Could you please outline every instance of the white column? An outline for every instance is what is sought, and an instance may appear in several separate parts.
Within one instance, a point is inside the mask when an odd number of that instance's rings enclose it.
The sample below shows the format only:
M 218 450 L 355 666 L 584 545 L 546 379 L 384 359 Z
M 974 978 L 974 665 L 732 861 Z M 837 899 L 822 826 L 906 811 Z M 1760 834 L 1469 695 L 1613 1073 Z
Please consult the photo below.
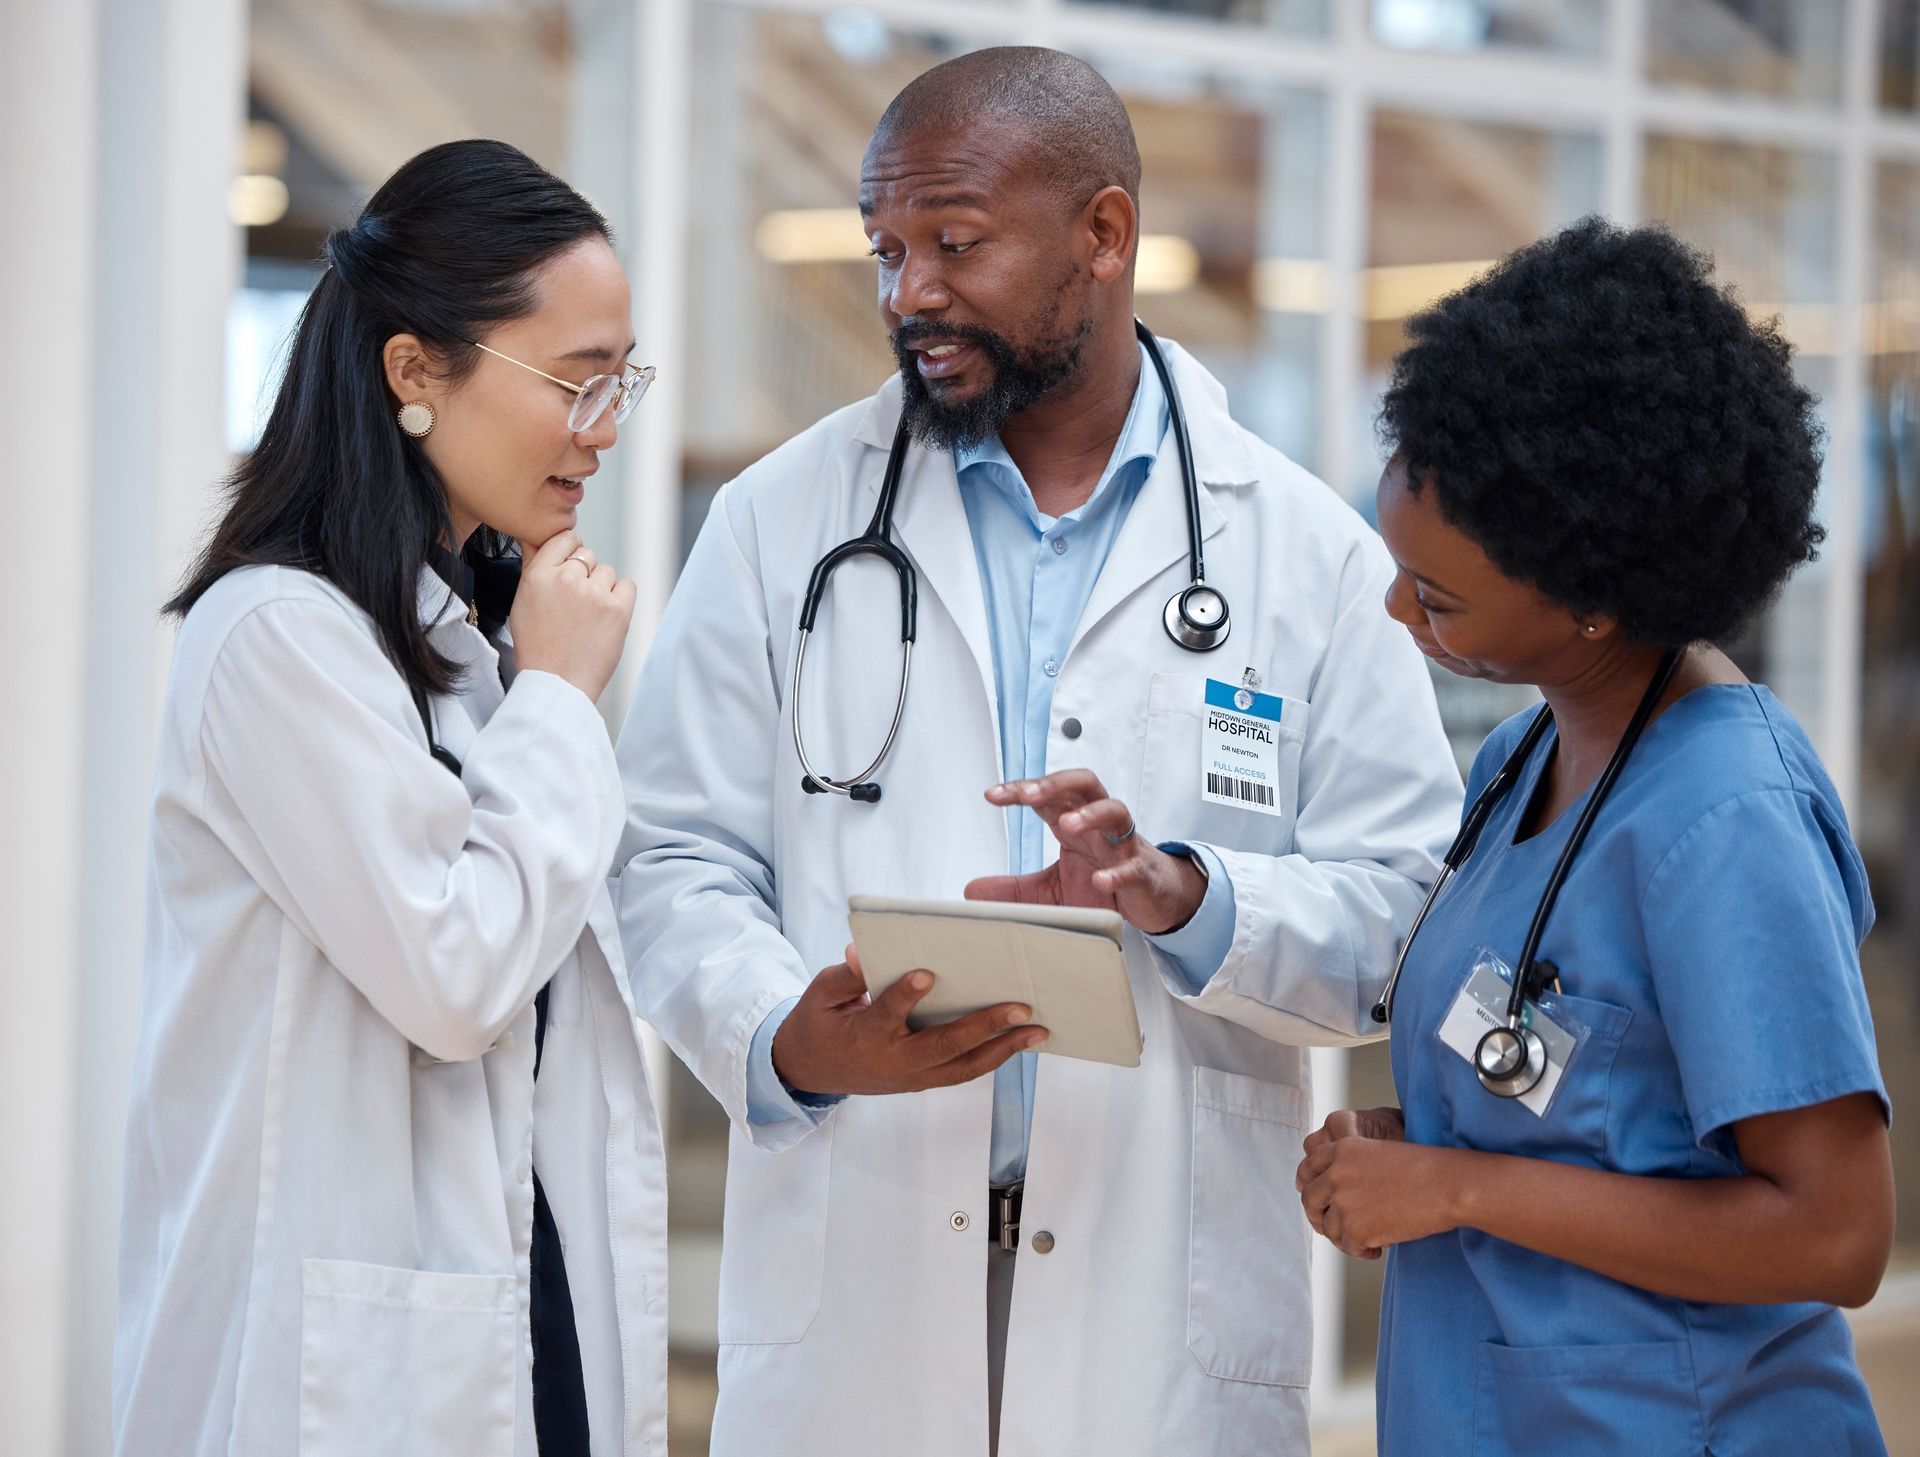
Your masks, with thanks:
M 687 379 L 686 249 L 696 226 L 688 174 L 691 127 L 692 0 L 652 0 L 642 9 L 635 37 L 634 83 L 641 101 L 632 153 L 634 160 L 631 260 L 638 331 L 661 375 L 643 407 L 647 417 L 626 444 L 623 561 L 641 588 L 625 660 L 612 688 L 612 701 L 624 708 L 639 661 L 655 630 L 677 572 L 684 402 Z
M 0 602 L 12 630 L 7 714 L 0 721 L 0 796 L 9 808 L 0 837 L 0 989 L 13 1009 L 0 1059 L 10 1197 L 0 1213 L 0 1450 L 27 1455 L 108 1451 L 116 1235 L 126 1075 L 138 987 L 147 807 L 166 639 L 156 613 L 227 462 L 221 443 L 224 320 L 238 249 L 224 217 L 241 113 L 244 0 L 91 0 L 88 4 L 7 6 L 0 14 L 0 178 L 20 222 L 0 237 L 0 335 L 14 342 L 0 363 L 16 541 Z
M 1362 473 L 1370 422 L 1362 417 L 1366 400 L 1360 299 L 1362 272 L 1368 261 L 1371 116 L 1366 75 L 1375 54 L 1365 33 L 1365 20 L 1355 7 L 1341 6 L 1335 10 L 1337 64 L 1327 96 L 1327 224 L 1324 237 L 1328 294 L 1321 353 L 1322 438 L 1319 450 L 1320 476 L 1348 499 L 1365 486 Z
M 1347 1410 L 1354 1405 L 1353 1394 L 1345 1389 L 1344 1359 L 1345 1257 L 1329 1242 L 1314 1235 L 1311 1240 L 1311 1301 L 1314 1338 L 1311 1383 L 1313 1406 L 1324 1419 L 1329 1409 Z M 1315 1047 L 1310 1050 L 1312 1106 L 1310 1128 L 1318 1128 L 1329 1113 L 1347 1106 L 1351 1053 L 1348 1049 Z
M 1611 88 L 1606 121 L 1602 212 L 1619 226 L 1632 226 L 1641 219 L 1644 128 L 1639 112 L 1632 102 L 1642 89 L 1646 56 L 1647 0 L 1613 0 L 1609 15 L 1607 64 Z
M 601 210 L 614 231 L 617 250 L 637 289 L 636 228 L 631 157 L 637 134 L 634 36 L 638 23 L 638 8 L 626 0 L 568 0 L 568 23 L 575 37 L 567 85 L 569 108 L 565 179 Z M 624 556 L 626 497 L 633 475 L 634 437 L 647 430 L 660 401 L 650 397 L 621 429 L 617 448 L 603 454 L 579 513 L 578 528 L 583 538 L 628 576 L 635 568 Z M 625 694 L 609 690 L 601 699 L 602 712 L 616 728 L 626 706 Z M 636 317 L 637 364 L 652 363 L 651 342 L 644 320 Z
M 691 143 L 692 0 L 648 0 L 632 32 L 628 76 L 637 96 L 627 221 L 631 239 L 624 251 L 632 282 L 640 351 L 659 369 L 659 378 L 634 418 L 623 450 L 620 561 L 640 590 L 623 660 L 601 703 L 617 727 L 678 572 L 683 429 L 689 353 L 686 342 L 687 249 L 693 221 L 687 164 Z M 664 1134 L 672 1120 L 670 1058 L 662 1038 L 644 1021 L 639 1027 Z
M 1859 816 L 1864 535 L 1865 418 L 1870 398 L 1864 322 L 1871 266 L 1874 157 L 1870 148 L 1870 127 L 1877 105 L 1877 57 L 1879 5 L 1871 0 L 1855 0 L 1849 9 L 1844 41 L 1842 104 L 1846 120 L 1840 162 L 1835 352 L 1831 423 L 1822 490 L 1828 537 L 1822 548 L 1826 590 L 1817 746 L 1851 816 Z
M 1325 254 L 1329 287 L 1321 350 L 1321 398 L 1324 415 L 1320 461 L 1322 478 L 1348 498 L 1360 485 L 1365 391 L 1360 282 L 1368 256 L 1371 110 L 1364 80 L 1374 53 L 1359 6 L 1339 5 L 1334 10 L 1336 66 L 1328 96 Z M 1314 1340 L 1311 1380 L 1312 1399 L 1324 1422 L 1329 1409 L 1348 1405 L 1342 1361 L 1346 1283 L 1342 1257 L 1323 1241 L 1314 1238 L 1310 1279 Z M 1350 1052 L 1317 1048 L 1310 1054 L 1315 1123 L 1346 1101 Z
M 85 636 L 85 752 L 79 824 L 83 848 L 77 976 L 69 985 L 79 1007 L 73 1071 L 73 1260 L 68 1275 L 67 1453 L 106 1453 L 110 1448 L 110 1379 L 121 1158 L 128 1075 L 140 987 L 146 840 L 158 715 L 172 633 L 157 617 L 214 508 L 218 483 L 232 466 L 224 444 L 225 319 L 239 268 L 242 241 L 226 212 L 244 114 L 245 0 L 97 0 L 100 25 L 92 387 L 82 393 L 93 435 L 92 506 L 86 551 L 90 597 Z
M 92 4 L 0 4 L 0 186 L 8 200 L 9 224 L 0 234 L 0 428 L 8 450 L 6 498 L 12 520 L 8 570 L 0 574 L 0 620 L 8 624 L 7 688 L 0 732 L 0 992 L 9 1011 L 0 1039 L 0 1156 L 8 1189 L 0 1213 L 0 1450 L 35 1457 L 64 1451 L 67 1305 L 74 1205 L 71 1172 L 77 1006 L 73 993 L 82 880 L 80 822 L 85 700 L 84 669 L 90 563 L 88 496 L 93 389 L 92 300 L 97 18 Z

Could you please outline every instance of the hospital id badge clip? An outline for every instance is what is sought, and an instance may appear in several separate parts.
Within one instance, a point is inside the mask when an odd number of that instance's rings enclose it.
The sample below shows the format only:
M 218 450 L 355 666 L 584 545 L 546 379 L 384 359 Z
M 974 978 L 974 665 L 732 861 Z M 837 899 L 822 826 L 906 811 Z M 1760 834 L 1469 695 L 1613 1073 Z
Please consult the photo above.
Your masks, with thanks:
M 1482 1040 L 1489 1031 L 1506 1026 L 1514 971 L 1498 952 L 1483 946 L 1477 949 L 1470 973 L 1437 1031 L 1438 1039 L 1473 1066 Z M 1537 1117 L 1546 1117 L 1563 1077 L 1588 1037 L 1589 1029 L 1549 990 L 1522 1002 L 1521 1026 L 1536 1035 L 1537 1044 L 1530 1043 L 1529 1057 L 1539 1057 L 1538 1065 L 1527 1070 L 1536 1080 L 1515 1100 Z
M 1284 813 L 1280 800 L 1280 729 L 1285 717 L 1286 699 L 1257 692 L 1258 675 L 1249 667 L 1240 686 L 1206 679 L 1200 762 L 1201 795 L 1203 800 L 1275 816 Z

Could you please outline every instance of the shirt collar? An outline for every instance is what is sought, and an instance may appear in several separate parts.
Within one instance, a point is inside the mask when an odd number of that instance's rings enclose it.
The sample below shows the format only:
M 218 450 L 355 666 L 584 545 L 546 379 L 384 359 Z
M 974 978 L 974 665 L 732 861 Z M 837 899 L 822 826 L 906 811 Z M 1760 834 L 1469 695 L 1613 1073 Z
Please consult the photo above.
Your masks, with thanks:
M 474 573 L 472 567 L 461 557 L 457 556 L 442 543 L 436 542 L 429 544 L 426 563 L 440 579 L 451 589 L 464 605 L 471 605 L 474 598 Z
M 1139 375 L 1130 409 L 1092 497 L 1068 516 L 1077 516 L 1089 509 L 1102 495 L 1122 468 L 1137 460 L 1156 460 L 1169 418 L 1166 393 L 1143 346 L 1139 346 Z M 954 449 L 955 470 L 963 482 L 982 477 L 1015 497 L 1024 507 L 1037 516 L 1031 493 L 1018 467 L 997 434 L 970 447 Z
M 426 564 L 433 576 L 459 599 L 469 620 L 490 638 L 496 636 L 509 618 L 522 564 L 517 556 L 489 557 L 477 550 L 465 551 L 457 555 L 438 542 L 429 545 Z M 452 614 L 443 610 L 452 604 L 442 597 L 428 609 L 427 620 L 433 624 Z

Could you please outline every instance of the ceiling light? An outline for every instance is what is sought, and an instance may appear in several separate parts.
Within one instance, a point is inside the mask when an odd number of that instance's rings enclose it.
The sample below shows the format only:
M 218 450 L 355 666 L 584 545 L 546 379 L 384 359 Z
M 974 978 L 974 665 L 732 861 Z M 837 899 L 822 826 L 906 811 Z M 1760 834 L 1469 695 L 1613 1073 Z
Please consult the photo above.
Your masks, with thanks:
M 1261 260 L 1255 265 L 1253 283 L 1254 295 L 1261 308 L 1274 312 L 1321 313 L 1327 310 L 1330 300 L 1329 268 L 1325 262 L 1317 259 L 1276 257 Z
M 1193 285 L 1199 274 L 1199 256 L 1192 243 L 1178 235 L 1142 235 L 1137 246 L 1134 286 L 1135 294 L 1162 294 L 1179 292 Z
M 814 208 L 768 212 L 759 222 L 755 236 L 757 251 L 768 261 L 782 264 L 857 260 L 867 258 L 871 246 L 857 208 Z
M 1381 266 L 1367 269 L 1363 275 L 1363 315 L 1369 322 L 1386 322 L 1408 317 L 1469 283 L 1493 266 L 1494 260 L 1478 260 L 1421 264 Z
M 235 177 L 230 184 L 228 199 L 229 215 L 234 224 L 243 227 L 261 227 L 281 221 L 288 209 L 289 195 L 286 184 L 279 178 L 271 175 L 250 173 Z

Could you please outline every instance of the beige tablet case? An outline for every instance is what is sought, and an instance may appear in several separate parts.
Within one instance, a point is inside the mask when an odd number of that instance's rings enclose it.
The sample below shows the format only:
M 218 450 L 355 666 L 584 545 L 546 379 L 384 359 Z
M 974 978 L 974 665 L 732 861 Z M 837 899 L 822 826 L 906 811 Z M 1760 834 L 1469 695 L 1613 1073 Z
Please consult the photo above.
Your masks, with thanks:
M 1001 1002 L 1022 1002 L 1034 1008 L 1034 1024 L 1048 1028 L 1049 1038 L 1038 1051 L 1131 1067 L 1139 1064 L 1143 1044 L 1121 946 L 1123 920 L 1113 911 L 986 902 L 932 902 L 857 895 L 849 900 L 849 922 L 871 995 L 876 996 L 915 968 L 933 971 L 937 981 L 909 1019 L 914 1028 L 934 1025 Z

